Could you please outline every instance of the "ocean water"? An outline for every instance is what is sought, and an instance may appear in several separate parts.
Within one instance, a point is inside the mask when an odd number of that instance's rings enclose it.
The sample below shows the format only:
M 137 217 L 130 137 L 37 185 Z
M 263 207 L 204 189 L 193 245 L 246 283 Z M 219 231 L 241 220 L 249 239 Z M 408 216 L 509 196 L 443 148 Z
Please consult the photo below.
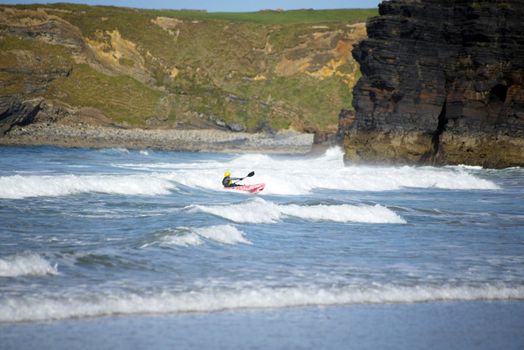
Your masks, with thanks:
M 342 151 L 336 147 L 315 155 L 214 154 L 115 149 L 96 150 L 43 147 L 2 147 L 0 151 L 0 349 L 145 348 L 321 348 L 350 348 L 522 349 L 524 345 L 524 169 L 490 170 L 467 166 L 431 167 L 344 166 Z M 255 171 L 244 183 L 266 183 L 266 190 L 256 195 L 221 189 L 221 176 L 228 169 L 237 177 Z

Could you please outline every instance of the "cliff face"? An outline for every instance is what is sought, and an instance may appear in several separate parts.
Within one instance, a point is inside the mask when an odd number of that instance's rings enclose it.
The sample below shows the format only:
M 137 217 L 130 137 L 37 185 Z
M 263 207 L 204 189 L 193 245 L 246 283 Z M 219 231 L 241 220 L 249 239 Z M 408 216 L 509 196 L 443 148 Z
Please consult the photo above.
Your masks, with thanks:
M 299 11 L 240 14 L 208 14 L 204 12 L 139 10 L 126 8 L 57 4 L 53 5 L 0 6 L 0 137 L 14 125 L 22 125 L 40 121 L 75 124 L 89 122 L 155 128 L 214 128 L 244 131 L 274 130 L 292 128 L 302 131 L 335 131 L 339 109 L 351 101 L 351 91 L 359 71 L 358 66 L 351 56 L 352 45 L 366 36 L 363 22 L 374 10 Z
M 356 114 L 354 122 L 344 129 L 346 158 L 353 161 L 437 164 L 472 164 L 494 167 L 524 165 L 524 20 L 524 3 L 520 0 L 497 1 L 479 0 L 474 1 L 428 0 L 394 0 L 382 2 L 379 7 L 380 16 L 372 18 L 367 23 L 368 38 L 353 49 L 353 56 L 361 65 L 362 76 L 354 90 L 353 104 Z

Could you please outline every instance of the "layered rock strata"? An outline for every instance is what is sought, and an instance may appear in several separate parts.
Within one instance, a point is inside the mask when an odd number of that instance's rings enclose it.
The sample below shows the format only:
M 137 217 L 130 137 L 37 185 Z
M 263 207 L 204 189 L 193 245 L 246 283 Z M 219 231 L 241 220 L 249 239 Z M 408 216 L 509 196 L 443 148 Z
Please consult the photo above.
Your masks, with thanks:
M 355 88 L 353 103 L 356 113 L 355 120 L 343 129 L 346 159 L 356 162 L 375 162 L 429 164 L 468 164 L 499 168 L 524 165 L 524 20 L 524 3 L 520 0 L 496 1 L 481 0 L 471 1 L 431 0 L 391 0 L 379 4 L 379 16 L 370 19 L 367 24 L 368 38 L 354 47 L 353 56 L 361 65 L 362 76 Z

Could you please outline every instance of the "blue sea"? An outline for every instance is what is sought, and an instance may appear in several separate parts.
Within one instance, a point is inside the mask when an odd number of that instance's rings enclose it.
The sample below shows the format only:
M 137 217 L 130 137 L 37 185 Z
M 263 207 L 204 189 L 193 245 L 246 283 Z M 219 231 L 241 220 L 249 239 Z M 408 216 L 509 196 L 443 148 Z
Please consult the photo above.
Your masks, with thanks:
M 66 149 L 50 147 L 1 147 L 0 158 L 0 349 L 485 349 L 524 349 L 524 170 L 520 168 L 493 170 L 467 166 L 425 167 L 401 166 L 368 166 L 344 164 L 342 151 L 338 147 L 307 155 L 196 153 L 117 149 Z M 258 195 L 222 189 L 221 178 L 226 169 L 239 178 L 254 170 L 255 176 L 244 179 L 245 184 L 266 183 L 266 189 Z

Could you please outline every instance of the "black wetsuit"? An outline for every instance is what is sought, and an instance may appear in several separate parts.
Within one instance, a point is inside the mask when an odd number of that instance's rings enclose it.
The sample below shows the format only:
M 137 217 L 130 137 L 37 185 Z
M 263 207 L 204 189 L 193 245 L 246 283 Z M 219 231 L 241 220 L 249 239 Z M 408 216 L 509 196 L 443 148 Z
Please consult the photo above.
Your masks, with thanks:
M 236 178 L 228 176 L 227 176 L 223 178 L 222 183 L 224 187 L 231 187 L 240 186 L 240 185 L 233 182 L 234 181 L 243 180 L 240 178 Z

